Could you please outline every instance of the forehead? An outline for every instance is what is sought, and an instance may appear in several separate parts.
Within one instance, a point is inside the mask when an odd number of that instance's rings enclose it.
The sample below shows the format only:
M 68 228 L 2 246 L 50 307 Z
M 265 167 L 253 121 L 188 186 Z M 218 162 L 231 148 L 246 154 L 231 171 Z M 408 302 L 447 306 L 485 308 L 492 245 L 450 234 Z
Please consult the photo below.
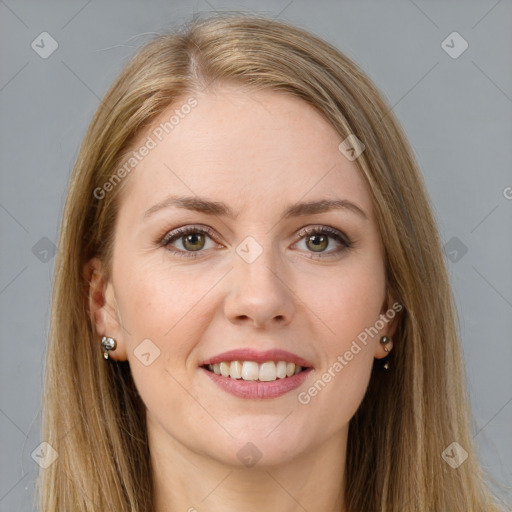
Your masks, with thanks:
M 294 96 L 270 90 L 248 91 L 233 87 L 227 87 L 207 93 L 194 93 L 177 100 L 144 131 L 140 133 L 132 147 L 136 150 L 145 145 L 151 147 L 137 163 L 128 180 L 125 200 L 150 206 L 170 194 L 200 195 L 227 201 L 232 197 L 234 210 L 269 207 L 277 201 L 281 203 L 322 198 L 343 198 L 356 200 L 371 216 L 372 204 L 356 162 L 348 160 L 338 148 L 343 139 L 313 106 Z

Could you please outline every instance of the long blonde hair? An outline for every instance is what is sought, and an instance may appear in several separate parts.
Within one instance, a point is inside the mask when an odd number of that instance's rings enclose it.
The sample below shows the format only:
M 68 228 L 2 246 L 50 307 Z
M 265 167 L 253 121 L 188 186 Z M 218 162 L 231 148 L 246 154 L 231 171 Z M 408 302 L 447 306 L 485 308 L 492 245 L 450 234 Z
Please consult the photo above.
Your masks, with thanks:
M 385 251 L 387 280 L 390 292 L 403 306 L 396 333 L 389 372 L 372 372 L 368 390 L 349 427 L 345 493 L 347 512 L 403 512 L 407 511 L 460 512 L 499 510 L 491 502 L 469 432 L 471 419 L 458 334 L 458 320 L 430 201 L 411 149 L 397 119 L 375 86 L 356 64 L 331 45 L 300 28 L 260 16 L 233 14 L 193 19 L 180 30 L 155 36 L 139 49 L 114 82 L 96 112 L 82 144 L 71 178 L 64 208 L 55 270 L 43 400 L 43 438 L 58 452 L 58 458 L 49 468 L 41 470 L 38 481 L 39 505 L 44 512 L 128 511 L 151 512 L 153 486 L 143 403 L 135 387 L 127 362 L 105 363 L 88 314 L 89 285 L 83 267 L 90 258 L 98 256 L 110 271 L 114 227 L 122 186 L 114 187 L 102 200 L 95 197 L 94 190 L 103 186 L 120 166 L 136 136 L 174 102 L 193 93 L 228 84 L 279 91 L 299 97 L 317 109 L 343 139 L 353 133 L 366 147 L 356 162 L 370 190 Z M 447 465 L 441 453 L 455 441 L 469 454 L 457 469 Z

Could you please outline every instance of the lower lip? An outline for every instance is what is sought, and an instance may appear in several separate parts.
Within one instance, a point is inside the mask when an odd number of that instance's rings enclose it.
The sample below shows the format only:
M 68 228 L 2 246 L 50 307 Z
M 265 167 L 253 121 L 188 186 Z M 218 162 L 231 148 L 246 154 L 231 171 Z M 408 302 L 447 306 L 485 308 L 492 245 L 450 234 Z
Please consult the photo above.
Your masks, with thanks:
M 279 397 L 299 387 L 305 380 L 313 368 L 309 368 L 293 376 L 268 382 L 254 381 L 247 381 L 240 379 L 233 379 L 229 377 L 224 377 L 206 369 L 201 367 L 200 369 L 204 371 L 210 379 L 222 389 L 227 392 L 238 397 L 248 399 L 266 399 Z

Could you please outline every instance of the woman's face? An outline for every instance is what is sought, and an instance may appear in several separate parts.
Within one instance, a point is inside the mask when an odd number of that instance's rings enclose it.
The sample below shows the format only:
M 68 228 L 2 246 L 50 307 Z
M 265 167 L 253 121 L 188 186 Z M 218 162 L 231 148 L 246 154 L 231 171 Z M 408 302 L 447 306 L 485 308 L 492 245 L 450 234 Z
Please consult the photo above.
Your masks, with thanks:
M 363 398 L 370 376 L 373 358 L 386 356 L 378 340 L 390 331 L 387 322 L 376 336 L 367 333 L 387 310 L 383 251 L 369 194 L 355 164 L 337 148 L 343 140 L 311 106 L 294 97 L 268 91 L 256 93 L 225 87 L 214 93 L 193 95 L 198 104 L 184 110 L 188 97 L 172 106 L 133 146 L 135 150 L 149 141 L 148 134 L 155 143 L 127 177 L 116 226 L 111 278 L 105 290 L 106 302 L 95 316 L 97 334 L 115 337 L 118 345 L 111 358 L 128 361 L 138 390 L 146 406 L 149 438 L 168 454 L 193 453 L 238 466 L 247 463 L 247 454 L 260 464 L 278 464 L 317 448 L 334 435 L 345 436 L 349 422 Z M 223 352 L 249 349 L 258 354 L 221 356 L 232 373 L 244 368 L 230 361 L 249 361 L 245 368 L 247 378 L 272 378 L 273 365 L 267 363 L 261 376 L 254 360 L 265 351 L 281 349 L 309 362 L 311 369 L 294 377 L 277 377 L 276 381 L 246 381 L 213 373 L 201 366 Z M 299 204 L 347 200 L 357 206 L 327 209 L 298 207 Z M 170 119 L 177 108 L 180 114 L 168 132 L 154 130 Z M 268 360 L 292 362 L 293 356 L 275 355 Z M 218 382 L 234 385 L 231 393 Z M 288 386 L 287 378 L 293 379 L 298 387 Z M 191 231 L 175 233 L 178 228 Z

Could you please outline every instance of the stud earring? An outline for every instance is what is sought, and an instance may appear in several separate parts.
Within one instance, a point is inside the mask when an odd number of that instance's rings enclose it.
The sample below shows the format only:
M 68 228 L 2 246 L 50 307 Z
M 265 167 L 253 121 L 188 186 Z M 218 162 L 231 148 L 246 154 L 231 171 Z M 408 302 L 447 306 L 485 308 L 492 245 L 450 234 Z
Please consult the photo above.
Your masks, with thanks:
M 380 342 L 381 343 L 385 346 L 383 347 L 385 352 L 389 352 L 390 351 L 388 347 L 386 346 L 390 341 L 390 339 L 386 336 L 382 336 Z
M 104 350 L 103 356 L 107 361 L 109 358 L 109 351 L 111 350 L 115 350 L 117 346 L 117 345 L 116 341 L 112 338 L 108 337 L 103 337 L 101 341 L 101 346 Z

